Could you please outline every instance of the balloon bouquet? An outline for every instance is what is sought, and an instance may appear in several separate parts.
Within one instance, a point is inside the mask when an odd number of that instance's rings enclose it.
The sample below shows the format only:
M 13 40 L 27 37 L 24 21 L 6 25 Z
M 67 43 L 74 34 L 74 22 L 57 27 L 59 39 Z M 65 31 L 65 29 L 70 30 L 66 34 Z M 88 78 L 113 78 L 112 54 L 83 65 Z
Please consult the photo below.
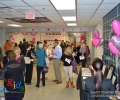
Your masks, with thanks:
M 103 38 L 99 38 L 100 36 L 99 32 L 100 31 L 96 30 L 94 32 L 94 39 L 92 39 L 92 42 L 93 46 L 97 47 L 102 45 L 104 41 L 104 39 Z
M 12 39 L 11 37 L 11 43 L 14 44 L 15 40 L 14 36 Z
M 108 45 L 109 48 L 112 53 L 115 54 L 116 57 L 118 57 L 118 54 L 120 50 L 120 21 L 118 20 L 114 20 L 112 23 L 112 30 L 113 30 L 115 34 L 111 39 L 109 44 Z

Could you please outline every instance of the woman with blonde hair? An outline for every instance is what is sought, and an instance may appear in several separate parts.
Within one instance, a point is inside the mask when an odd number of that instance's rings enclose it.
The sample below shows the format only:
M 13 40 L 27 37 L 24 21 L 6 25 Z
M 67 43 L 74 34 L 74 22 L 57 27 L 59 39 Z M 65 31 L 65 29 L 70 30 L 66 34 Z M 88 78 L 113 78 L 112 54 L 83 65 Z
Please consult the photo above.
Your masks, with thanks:
M 70 87 L 69 86 L 69 77 L 70 79 L 70 80 L 72 88 L 76 88 L 75 87 L 73 83 L 73 79 L 72 70 L 72 63 L 73 59 L 72 54 L 72 48 L 71 47 L 67 47 L 62 57 L 61 56 L 61 60 L 62 60 L 64 64 L 64 68 L 63 66 L 65 72 L 66 78 L 66 88 Z
M 25 75 L 25 62 L 23 57 L 21 57 L 20 53 L 21 55 L 21 51 L 19 47 L 14 47 L 13 49 L 13 53 L 14 52 L 16 56 L 16 60 L 17 62 L 22 64 L 23 70 L 23 75 Z

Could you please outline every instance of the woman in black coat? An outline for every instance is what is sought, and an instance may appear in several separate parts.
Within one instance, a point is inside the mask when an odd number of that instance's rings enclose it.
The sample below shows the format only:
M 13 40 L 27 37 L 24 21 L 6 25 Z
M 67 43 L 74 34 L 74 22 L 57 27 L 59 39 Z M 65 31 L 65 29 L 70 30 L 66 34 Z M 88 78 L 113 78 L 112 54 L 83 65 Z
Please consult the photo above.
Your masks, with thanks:
M 33 59 L 34 55 L 32 51 L 31 50 L 31 46 L 32 45 L 28 44 L 26 46 L 26 55 L 25 56 L 30 58 L 31 59 L 31 63 L 30 64 L 26 64 L 26 72 L 25 81 L 26 85 L 30 85 L 31 83 L 33 70 Z
M 5 93 L 5 100 L 23 100 L 25 91 L 24 79 L 23 72 L 22 64 L 17 62 L 16 60 L 16 56 L 15 56 L 14 52 L 10 52 L 8 56 L 9 62 L 3 67 L 6 69 L 5 72 L 5 76 L 4 85 L 7 91 L 10 91 L 7 93 Z
M 93 77 L 89 77 L 85 79 L 85 90 L 88 92 L 89 96 L 89 100 L 110 100 L 109 96 L 110 98 L 110 96 L 114 96 L 115 93 L 113 92 L 115 92 L 114 87 L 111 81 L 112 80 L 107 79 L 104 77 L 102 72 L 103 64 L 102 60 L 98 58 L 97 58 L 93 61 L 92 65 L 95 71 L 96 71 L 94 76 Z

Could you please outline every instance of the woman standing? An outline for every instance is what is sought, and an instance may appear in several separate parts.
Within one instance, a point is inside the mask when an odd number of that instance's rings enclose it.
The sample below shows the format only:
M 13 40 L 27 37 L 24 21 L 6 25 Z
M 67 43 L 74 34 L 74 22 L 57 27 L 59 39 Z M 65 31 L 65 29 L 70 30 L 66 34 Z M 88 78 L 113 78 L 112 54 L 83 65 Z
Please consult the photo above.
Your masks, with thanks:
M 20 48 L 18 47 L 14 47 L 13 50 L 14 54 L 15 52 L 16 57 L 16 61 L 22 64 L 23 71 L 23 75 L 25 75 L 25 63 L 24 58 L 20 56 L 21 52 Z
M 37 82 L 36 87 L 39 87 L 40 85 L 40 75 L 42 71 L 42 84 L 44 87 L 45 85 L 45 73 L 41 70 L 43 70 L 43 68 L 46 64 L 46 60 L 45 62 L 46 56 L 47 58 L 46 52 L 43 48 L 43 44 L 41 42 L 37 47 L 36 53 L 37 65 Z
M 64 69 L 66 77 L 66 88 L 70 87 L 69 86 L 69 78 L 70 78 L 70 80 L 72 88 L 76 88 L 75 87 L 73 83 L 73 79 L 72 70 L 72 63 L 71 63 L 73 59 L 72 54 L 72 48 L 71 47 L 67 47 L 62 57 L 61 58 L 62 62 L 63 60 L 64 65 Z M 70 77 L 69 77 L 69 76 L 70 76 Z
M 3 67 L 6 68 L 5 75 L 5 77 L 6 81 L 4 81 L 4 85 L 7 91 L 10 91 L 7 93 L 5 93 L 5 100 L 23 100 L 25 91 L 24 79 L 23 74 L 22 64 L 18 63 L 16 60 L 16 54 L 15 56 L 14 52 L 10 52 L 8 55 L 8 60 L 10 61 Z
M 26 44 L 26 57 L 29 57 L 31 59 L 31 63 L 30 64 L 26 64 L 26 74 L 25 81 L 26 85 L 30 85 L 31 83 L 33 70 L 33 60 L 34 56 L 32 52 L 31 51 L 31 45 L 30 44 Z
M 93 61 L 92 65 L 94 69 L 96 72 L 94 75 L 94 76 L 86 78 L 85 81 L 85 90 L 88 91 L 89 100 L 110 100 L 109 96 L 114 96 L 114 90 L 115 92 L 114 87 L 111 81 L 111 80 L 104 78 L 102 71 L 103 65 L 103 63 L 101 59 L 97 58 Z
M 46 63 L 47 67 L 49 67 L 49 63 L 50 63 L 49 57 L 51 56 L 51 52 L 48 48 L 47 44 L 44 44 L 44 48 L 46 52 L 47 57 L 46 58 Z M 48 73 L 46 73 L 45 76 L 46 80 L 48 80 Z

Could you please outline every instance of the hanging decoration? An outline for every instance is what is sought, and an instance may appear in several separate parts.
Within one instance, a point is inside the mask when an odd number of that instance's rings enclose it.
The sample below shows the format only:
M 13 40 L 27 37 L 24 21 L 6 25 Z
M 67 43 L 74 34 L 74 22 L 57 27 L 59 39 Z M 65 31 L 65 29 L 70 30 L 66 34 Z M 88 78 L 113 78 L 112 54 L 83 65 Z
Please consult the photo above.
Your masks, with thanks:
M 34 29 L 31 30 L 33 31 L 29 33 L 33 36 L 34 36 L 38 33 L 36 31 L 34 34 Z
M 47 28 L 48 32 L 50 29 L 51 28 Z
M 27 32 L 20 32 L 24 35 L 27 35 L 29 33 Z M 26 28 L 24 28 L 24 31 L 26 31 Z
M 118 54 L 120 50 L 120 21 L 118 20 L 114 20 L 112 23 L 112 29 L 115 34 L 110 40 L 110 41 L 108 45 L 109 48 L 112 53 L 115 54 L 116 57 L 118 57 Z
M 82 30 L 82 28 L 79 29 Z
M 98 30 L 95 30 L 94 33 L 94 39 L 92 39 L 92 42 L 93 46 L 97 47 L 103 45 L 104 41 L 104 39 L 99 37 L 101 36 L 100 35 Z

